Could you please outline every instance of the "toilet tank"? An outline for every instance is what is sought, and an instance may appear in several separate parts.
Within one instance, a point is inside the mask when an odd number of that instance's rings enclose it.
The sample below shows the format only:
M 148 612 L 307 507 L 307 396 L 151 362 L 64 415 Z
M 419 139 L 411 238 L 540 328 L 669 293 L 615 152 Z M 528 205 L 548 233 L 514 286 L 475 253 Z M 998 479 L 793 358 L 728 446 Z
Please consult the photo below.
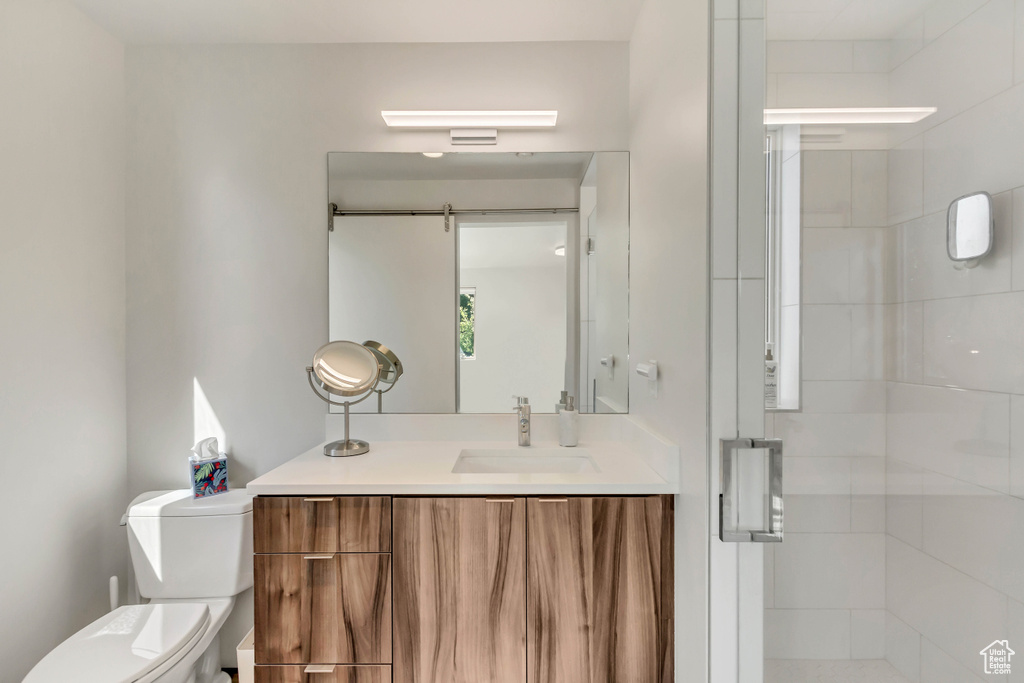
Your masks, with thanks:
M 233 490 L 219 495 L 193 499 L 191 490 L 147 492 L 131 502 L 126 516 L 130 552 L 140 595 L 151 599 L 232 597 L 253 585 L 252 497 L 243 490 Z

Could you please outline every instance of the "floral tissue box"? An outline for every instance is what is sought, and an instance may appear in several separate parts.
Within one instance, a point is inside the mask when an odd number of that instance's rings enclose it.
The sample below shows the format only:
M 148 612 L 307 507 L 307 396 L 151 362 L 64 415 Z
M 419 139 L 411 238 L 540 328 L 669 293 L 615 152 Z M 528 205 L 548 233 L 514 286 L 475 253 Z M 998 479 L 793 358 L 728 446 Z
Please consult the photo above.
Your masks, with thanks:
M 223 493 L 228 491 L 228 478 L 227 457 L 214 459 L 200 460 L 190 460 L 191 482 L 194 499 Z

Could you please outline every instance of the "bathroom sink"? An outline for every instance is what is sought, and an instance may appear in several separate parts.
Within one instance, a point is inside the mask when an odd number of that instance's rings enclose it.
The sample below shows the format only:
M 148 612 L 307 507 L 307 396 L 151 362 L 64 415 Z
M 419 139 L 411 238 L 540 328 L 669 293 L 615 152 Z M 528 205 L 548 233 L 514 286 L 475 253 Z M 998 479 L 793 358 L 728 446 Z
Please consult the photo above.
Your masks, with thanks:
M 462 450 L 452 470 L 453 473 L 556 473 L 590 473 L 600 471 L 586 449 L 516 447 L 518 448 L 474 449 Z

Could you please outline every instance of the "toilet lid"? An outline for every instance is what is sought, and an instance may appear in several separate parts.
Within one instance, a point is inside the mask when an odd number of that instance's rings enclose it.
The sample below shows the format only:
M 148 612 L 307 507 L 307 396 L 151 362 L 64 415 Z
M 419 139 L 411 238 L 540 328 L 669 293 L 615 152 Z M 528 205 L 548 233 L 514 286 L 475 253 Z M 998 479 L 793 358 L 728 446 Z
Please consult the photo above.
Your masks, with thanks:
M 208 607 L 202 603 L 172 603 L 122 606 L 93 622 L 69 638 L 47 655 L 24 679 L 24 683 L 55 683 L 59 681 L 74 681 L 78 683 L 132 683 L 171 659 L 184 655 L 188 645 L 198 638 L 210 622 Z

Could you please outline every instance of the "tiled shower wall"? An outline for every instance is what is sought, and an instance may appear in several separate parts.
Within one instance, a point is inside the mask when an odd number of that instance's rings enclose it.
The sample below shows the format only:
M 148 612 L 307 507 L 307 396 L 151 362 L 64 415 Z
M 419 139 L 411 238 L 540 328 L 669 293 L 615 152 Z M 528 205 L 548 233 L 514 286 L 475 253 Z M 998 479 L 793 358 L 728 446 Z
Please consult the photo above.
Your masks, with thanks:
M 1024 0 L 961 0 L 939 4 L 904 30 L 892 48 L 889 104 L 938 106 L 939 113 L 904 131 L 890 152 L 888 174 L 889 216 L 886 324 L 890 350 L 887 366 L 886 656 L 912 682 L 985 680 L 981 650 L 995 639 L 1008 639 L 1021 658 L 1009 680 L 1024 680 L 1024 457 L 1024 35 Z M 980 189 L 993 193 L 996 210 L 995 250 L 976 269 L 956 270 L 945 254 L 945 210 L 954 198 Z
M 786 541 L 766 550 L 765 656 L 770 659 L 879 659 L 885 656 L 885 475 L 884 252 L 887 217 L 887 154 L 885 150 L 816 150 L 808 143 L 802 153 L 802 411 L 769 414 L 766 430 L 785 440 Z M 770 107 L 812 106 L 825 88 L 830 101 L 852 106 L 868 92 L 884 96 L 888 65 L 888 44 L 876 42 L 785 42 L 768 43 L 767 101 Z
M 768 416 L 768 429 L 787 441 L 787 541 L 767 553 L 766 657 L 773 658 L 886 658 L 912 681 L 924 683 L 983 680 L 981 649 L 994 640 L 1008 638 L 1012 647 L 1024 647 L 1024 0 L 949 0 L 934 3 L 889 43 L 827 42 L 769 43 L 768 105 L 773 106 L 937 106 L 939 113 L 884 140 L 848 137 L 848 149 L 804 151 L 804 246 L 803 411 Z M 945 254 L 945 209 L 955 197 L 982 189 L 995 195 L 997 247 L 975 270 L 956 270 Z M 1024 680 L 1024 653 L 1020 663 L 1009 680 Z

